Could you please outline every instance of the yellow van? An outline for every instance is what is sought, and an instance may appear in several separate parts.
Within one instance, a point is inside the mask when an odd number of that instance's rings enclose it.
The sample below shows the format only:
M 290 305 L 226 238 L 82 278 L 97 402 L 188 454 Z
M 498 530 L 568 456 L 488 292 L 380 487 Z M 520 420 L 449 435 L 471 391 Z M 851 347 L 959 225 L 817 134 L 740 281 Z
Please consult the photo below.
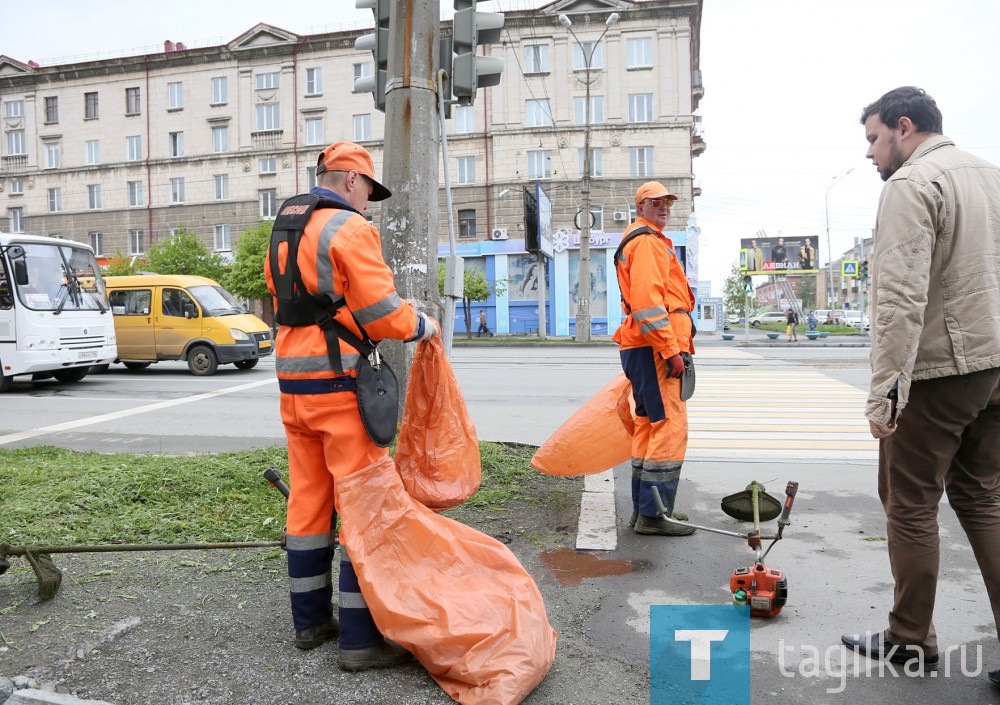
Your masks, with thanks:
M 186 275 L 105 276 L 108 297 L 114 319 L 119 361 L 131 370 L 142 369 L 155 362 L 166 360 L 186 360 L 191 374 L 202 376 L 215 374 L 219 364 L 233 364 L 240 369 L 250 369 L 256 366 L 260 358 L 271 354 L 273 349 L 272 332 L 264 322 L 252 314 L 228 291 L 211 279 Z

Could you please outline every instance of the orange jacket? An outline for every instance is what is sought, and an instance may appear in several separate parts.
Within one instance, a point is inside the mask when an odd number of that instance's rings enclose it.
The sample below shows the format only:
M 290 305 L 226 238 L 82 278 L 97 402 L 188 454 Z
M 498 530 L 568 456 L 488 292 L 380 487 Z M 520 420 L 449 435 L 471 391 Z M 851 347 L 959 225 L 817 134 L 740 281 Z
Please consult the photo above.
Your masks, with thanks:
M 300 239 L 298 261 L 301 278 L 310 293 L 326 293 L 335 301 L 343 299 L 346 305 L 339 308 L 334 318 L 362 338 L 354 319 L 354 315 L 373 341 L 388 339 L 411 340 L 418 332 L 419 316 L 413 305 L 401 299 L 396 291 L 392 272 L 383 260 L 380 237 L 377 231 L 364 217 L 350 210 L 328 208 L 314 210 Z M 278 377 L 284 379 L 317 379 L 338 376 L 330 366 L 325 336 L 317 325 L 295 327 L 280 326 L 276 341 L 276 369 Z M 342 339 L 340 349 L 345 375 L 356 376 L 358 352 Z M 268 256 L 264 265 L 266 283 L 273 295 L 275 289 Z M 286 245 L 282 242 L 278 255 L 282 266 L 287 256 Z
M 618 282 L 623 299 L 622 308 L 627 317 L 612 337 L 622 349 L 649 346 L 666 359 L 682 352 L 694 352 L 692 337 L 693 324 L 689 313 L 694 310 L 695 299 L 683 269 L 675 253 L 672 241 L 647 220 L 639 217 L 628 229 L 624 235 L 641 226 L 647 226 L 658 233 L 637 236 L 626 244 L 615 263 Z

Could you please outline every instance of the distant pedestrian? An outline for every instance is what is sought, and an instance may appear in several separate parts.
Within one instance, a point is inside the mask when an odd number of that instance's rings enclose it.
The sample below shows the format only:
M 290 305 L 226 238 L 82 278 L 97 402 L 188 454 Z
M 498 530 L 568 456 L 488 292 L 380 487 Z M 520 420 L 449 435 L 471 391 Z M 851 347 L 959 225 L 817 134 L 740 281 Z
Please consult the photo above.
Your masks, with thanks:
M 487 333 L 491 337 L 493 337 L 493 333 L 489 329 L 487 323 L 487 315 L 483 309 L 480 309 L 478 317 L 479 323 L 479 327 L 477 333 L 477 337 L 481 337 L 481 333 Z
M 796 327 L 799 322 L 798 314 L 791 308 L 786 309 L 786 333 L 788 337 L 788 342 L 797 341 L 797 334 Z
M 818 320 L 815 310 L 811 310 L 807 317 L 807 324 L 810 331 L 817 331 Z

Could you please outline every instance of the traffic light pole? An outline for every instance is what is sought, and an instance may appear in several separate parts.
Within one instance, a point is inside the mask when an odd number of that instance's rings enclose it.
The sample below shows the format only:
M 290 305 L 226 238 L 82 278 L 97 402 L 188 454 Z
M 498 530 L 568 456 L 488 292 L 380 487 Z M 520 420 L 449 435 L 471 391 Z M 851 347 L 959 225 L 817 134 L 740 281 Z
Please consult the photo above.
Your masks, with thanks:
M 438 243 L 439 146 L 438 97 L 436 92 L 439 44 L 440 0 L 409 0 L 391 3 L 390 35 L 386 95 L 385 133 L 382 181 L 394 194 L 381 205 L 380 231 L 384 258 L 393 271 L 397 290 L 401 297 L 415 301 L 421 310 L 439 320 L 443 317 L 437 283 Z M 414 346 L 406 346 L 395 341 L 385 341 L 386 355 L 399 380 L 401 391 L 405 392 Z M 399 395 L 401 406 L 405 397 L 404 393 Z

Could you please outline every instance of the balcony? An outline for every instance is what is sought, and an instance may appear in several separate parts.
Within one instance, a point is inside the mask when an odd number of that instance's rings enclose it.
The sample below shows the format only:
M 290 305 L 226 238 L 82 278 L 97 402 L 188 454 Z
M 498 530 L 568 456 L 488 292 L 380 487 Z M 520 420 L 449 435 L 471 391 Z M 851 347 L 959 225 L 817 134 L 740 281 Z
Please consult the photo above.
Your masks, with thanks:
M 8 173 L 22 172 L 26 170 L 28 165 L 27 155 L 12 155 L 10 156 L 3 156 L 0 160 L 0 171 Z
M 259 150 L 267 150 L 279 148 L 282 143 L 283 130 L 266 130 L 251 133 L 252 147 Z

